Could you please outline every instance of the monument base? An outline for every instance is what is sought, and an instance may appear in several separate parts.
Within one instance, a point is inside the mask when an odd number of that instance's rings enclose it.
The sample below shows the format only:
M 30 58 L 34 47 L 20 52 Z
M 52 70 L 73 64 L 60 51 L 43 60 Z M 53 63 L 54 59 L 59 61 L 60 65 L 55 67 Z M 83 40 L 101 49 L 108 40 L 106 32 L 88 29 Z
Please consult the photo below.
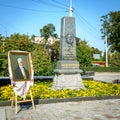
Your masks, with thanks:
M 74 90 L 79 89 L 86 89 L 83 84 L 82 81 L 81 75 L 78 73 L 76 74 L 55 74 L 53 81 L 53 84 L 51 89 L 55 90 L 70 89 Z

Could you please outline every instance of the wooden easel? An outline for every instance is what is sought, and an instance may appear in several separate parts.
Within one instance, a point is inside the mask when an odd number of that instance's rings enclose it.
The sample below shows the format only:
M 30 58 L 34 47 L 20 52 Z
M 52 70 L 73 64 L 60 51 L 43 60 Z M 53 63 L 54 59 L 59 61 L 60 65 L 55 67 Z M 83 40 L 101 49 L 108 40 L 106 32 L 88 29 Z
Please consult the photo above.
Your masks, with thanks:
M 33 98 L 31 88 L 30 90 L 30 95 L 31 99 L 29 100 L 24 99 L 20 101 L 19 102 L 17 98 L 18 96 L 18 95 L 14 93 L 13 96 L 13 98 L 11 102 L 11 105 L 13 108 L 14 104 L 15 101 L 15 112 L 17 115 L 18 111 L 18 105 L 19 103 L 32 102 L 32 106 L 35 111 L 35 107 Z

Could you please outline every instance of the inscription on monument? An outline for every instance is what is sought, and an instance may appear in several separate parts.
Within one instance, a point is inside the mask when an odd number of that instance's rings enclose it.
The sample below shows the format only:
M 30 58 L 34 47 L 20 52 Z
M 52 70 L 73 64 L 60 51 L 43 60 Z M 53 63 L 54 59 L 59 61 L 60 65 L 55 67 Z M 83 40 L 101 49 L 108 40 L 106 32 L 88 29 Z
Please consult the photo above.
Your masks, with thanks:
M 64 68 L 78 68 L 79 66 L 79 64 L 61 64 L 61 67 Z
M 68 59 L 69 60 L 70 59 L 71 60 L 75 58 L 76 57 L 75 52 L 76 51 L 75 48 L 70 48 L 68 51 L 68 48 L 65 48 L 64 51 L 64 55 L 63 53 L 64 59 Z

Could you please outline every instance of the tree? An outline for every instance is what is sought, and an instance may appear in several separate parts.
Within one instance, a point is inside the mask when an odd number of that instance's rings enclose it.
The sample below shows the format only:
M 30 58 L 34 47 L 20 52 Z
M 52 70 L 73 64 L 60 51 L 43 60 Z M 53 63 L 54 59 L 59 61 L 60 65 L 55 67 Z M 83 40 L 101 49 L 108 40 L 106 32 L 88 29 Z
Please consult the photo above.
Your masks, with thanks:
M 8 74 L 8 54 L 6 52 L 2 52 L 1 54 L 0 52 L 0 76 L 7 76 Z
M 60 48 L 60 41 L 57 41 L 51 45 L 52 53 L 51 59 L 52 61 L 56 61 L 59 60 L 59 56 Z
M 109 47 L 110 45 L 110 51 L 116 51 L 120 52 L 120 11 L 114 11 L 116 12 L 111 12 L 106 15 L 101 17 L 102 24 L 101 33 L 103 34 L 102 37 L 102 38 L 106 38 L 104 37 L 107 36 L 108 44 Z
M 80 68 L 84 71 L 86 67 L 90 66 L 91 64 L 92 58 L 91 54 L 91 50 L 92 50 L 88 44 L 87 46 L 87 42 L 84 40 L 82 41 L 81 39 L 78 44 L 77 42 L 77 60 L 78 60 L 80 64 Z
M 0 35 L 0 75 L 3 76 L 7 76 L 8 74 L 8 63 L 7 58 L 8 60 L 8 54 L 5 50 L 5 42 L 6 38 L 4 36 Z M 4 42 L 4 43 L 3 44 L 3 42 Z
M 111 59 L 110 57 L 111 66 L 120 67 L 120 52 L 114 52 L 113 54 L 112 52 Z
M 3 48 L 2 49 L 3 45 L 2 36 L 0 33 L 0 52 L 2 52 Z
M 51 36 L 57 38 L 59 36 L 55 33 L 54 33 L 56 30 L 54 25 L 52 24 L 48 24 L 44 26 L 42 27 L 44 28 L 40 29 L 41 38 L 42 37 L 46 38 L 45 39 L 45 46 L 44 46 L 45 48 L 47 41 L 48 43 L 48 38 Z
M 34 72 L 36 76 L 45 75 L 50 75 L 52 70 L 51 65 L 51 63 L 47 53 L 43 48 L 38 45 L 36 45 L 35 49 L 32 53 L 32 59 L 34 70 Z
M 33 50 L 34 48 L 34 44 L 30 38 L 29 40 L 29 36 L 24 34 L 22 35 L 21 35 L 18 33 L 14 34 L 13 34 L 5 40 L 6 42 L 5 49 L 6 51 L 13 50 L 17 50 L 28 51 L 29 52 Z
M 0 47 L 0 50 L 2 50 L 0 53 L 0 75 L 5 76 L 9 75 L 8 74 L 8 52 L 11 50 L 19 50 L 31 52 L 33 49 L 34 51 L 34 44 L 30 38 L 29 40 L 29 36 L 25 35 L 26 34 L 20 35 L 18 32 L 17 34 L 13 34 L 9 37 L 3 37 L 4 39 L 4 50 L 3 52 L 3 48 Z M 0 45 L 1 45 L 3 41 L 0 40 Z

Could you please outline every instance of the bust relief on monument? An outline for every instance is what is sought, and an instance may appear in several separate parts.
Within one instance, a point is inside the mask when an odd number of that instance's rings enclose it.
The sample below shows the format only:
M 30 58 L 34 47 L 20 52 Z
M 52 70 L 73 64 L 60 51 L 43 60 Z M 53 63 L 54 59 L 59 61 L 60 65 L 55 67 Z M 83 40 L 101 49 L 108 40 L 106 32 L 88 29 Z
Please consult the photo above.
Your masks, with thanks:
M 66 36 L 66 42 L 68 45 L 68 52 L 72 46 L 73 48 L 74 39 L 74 35 L 68 34 Z

